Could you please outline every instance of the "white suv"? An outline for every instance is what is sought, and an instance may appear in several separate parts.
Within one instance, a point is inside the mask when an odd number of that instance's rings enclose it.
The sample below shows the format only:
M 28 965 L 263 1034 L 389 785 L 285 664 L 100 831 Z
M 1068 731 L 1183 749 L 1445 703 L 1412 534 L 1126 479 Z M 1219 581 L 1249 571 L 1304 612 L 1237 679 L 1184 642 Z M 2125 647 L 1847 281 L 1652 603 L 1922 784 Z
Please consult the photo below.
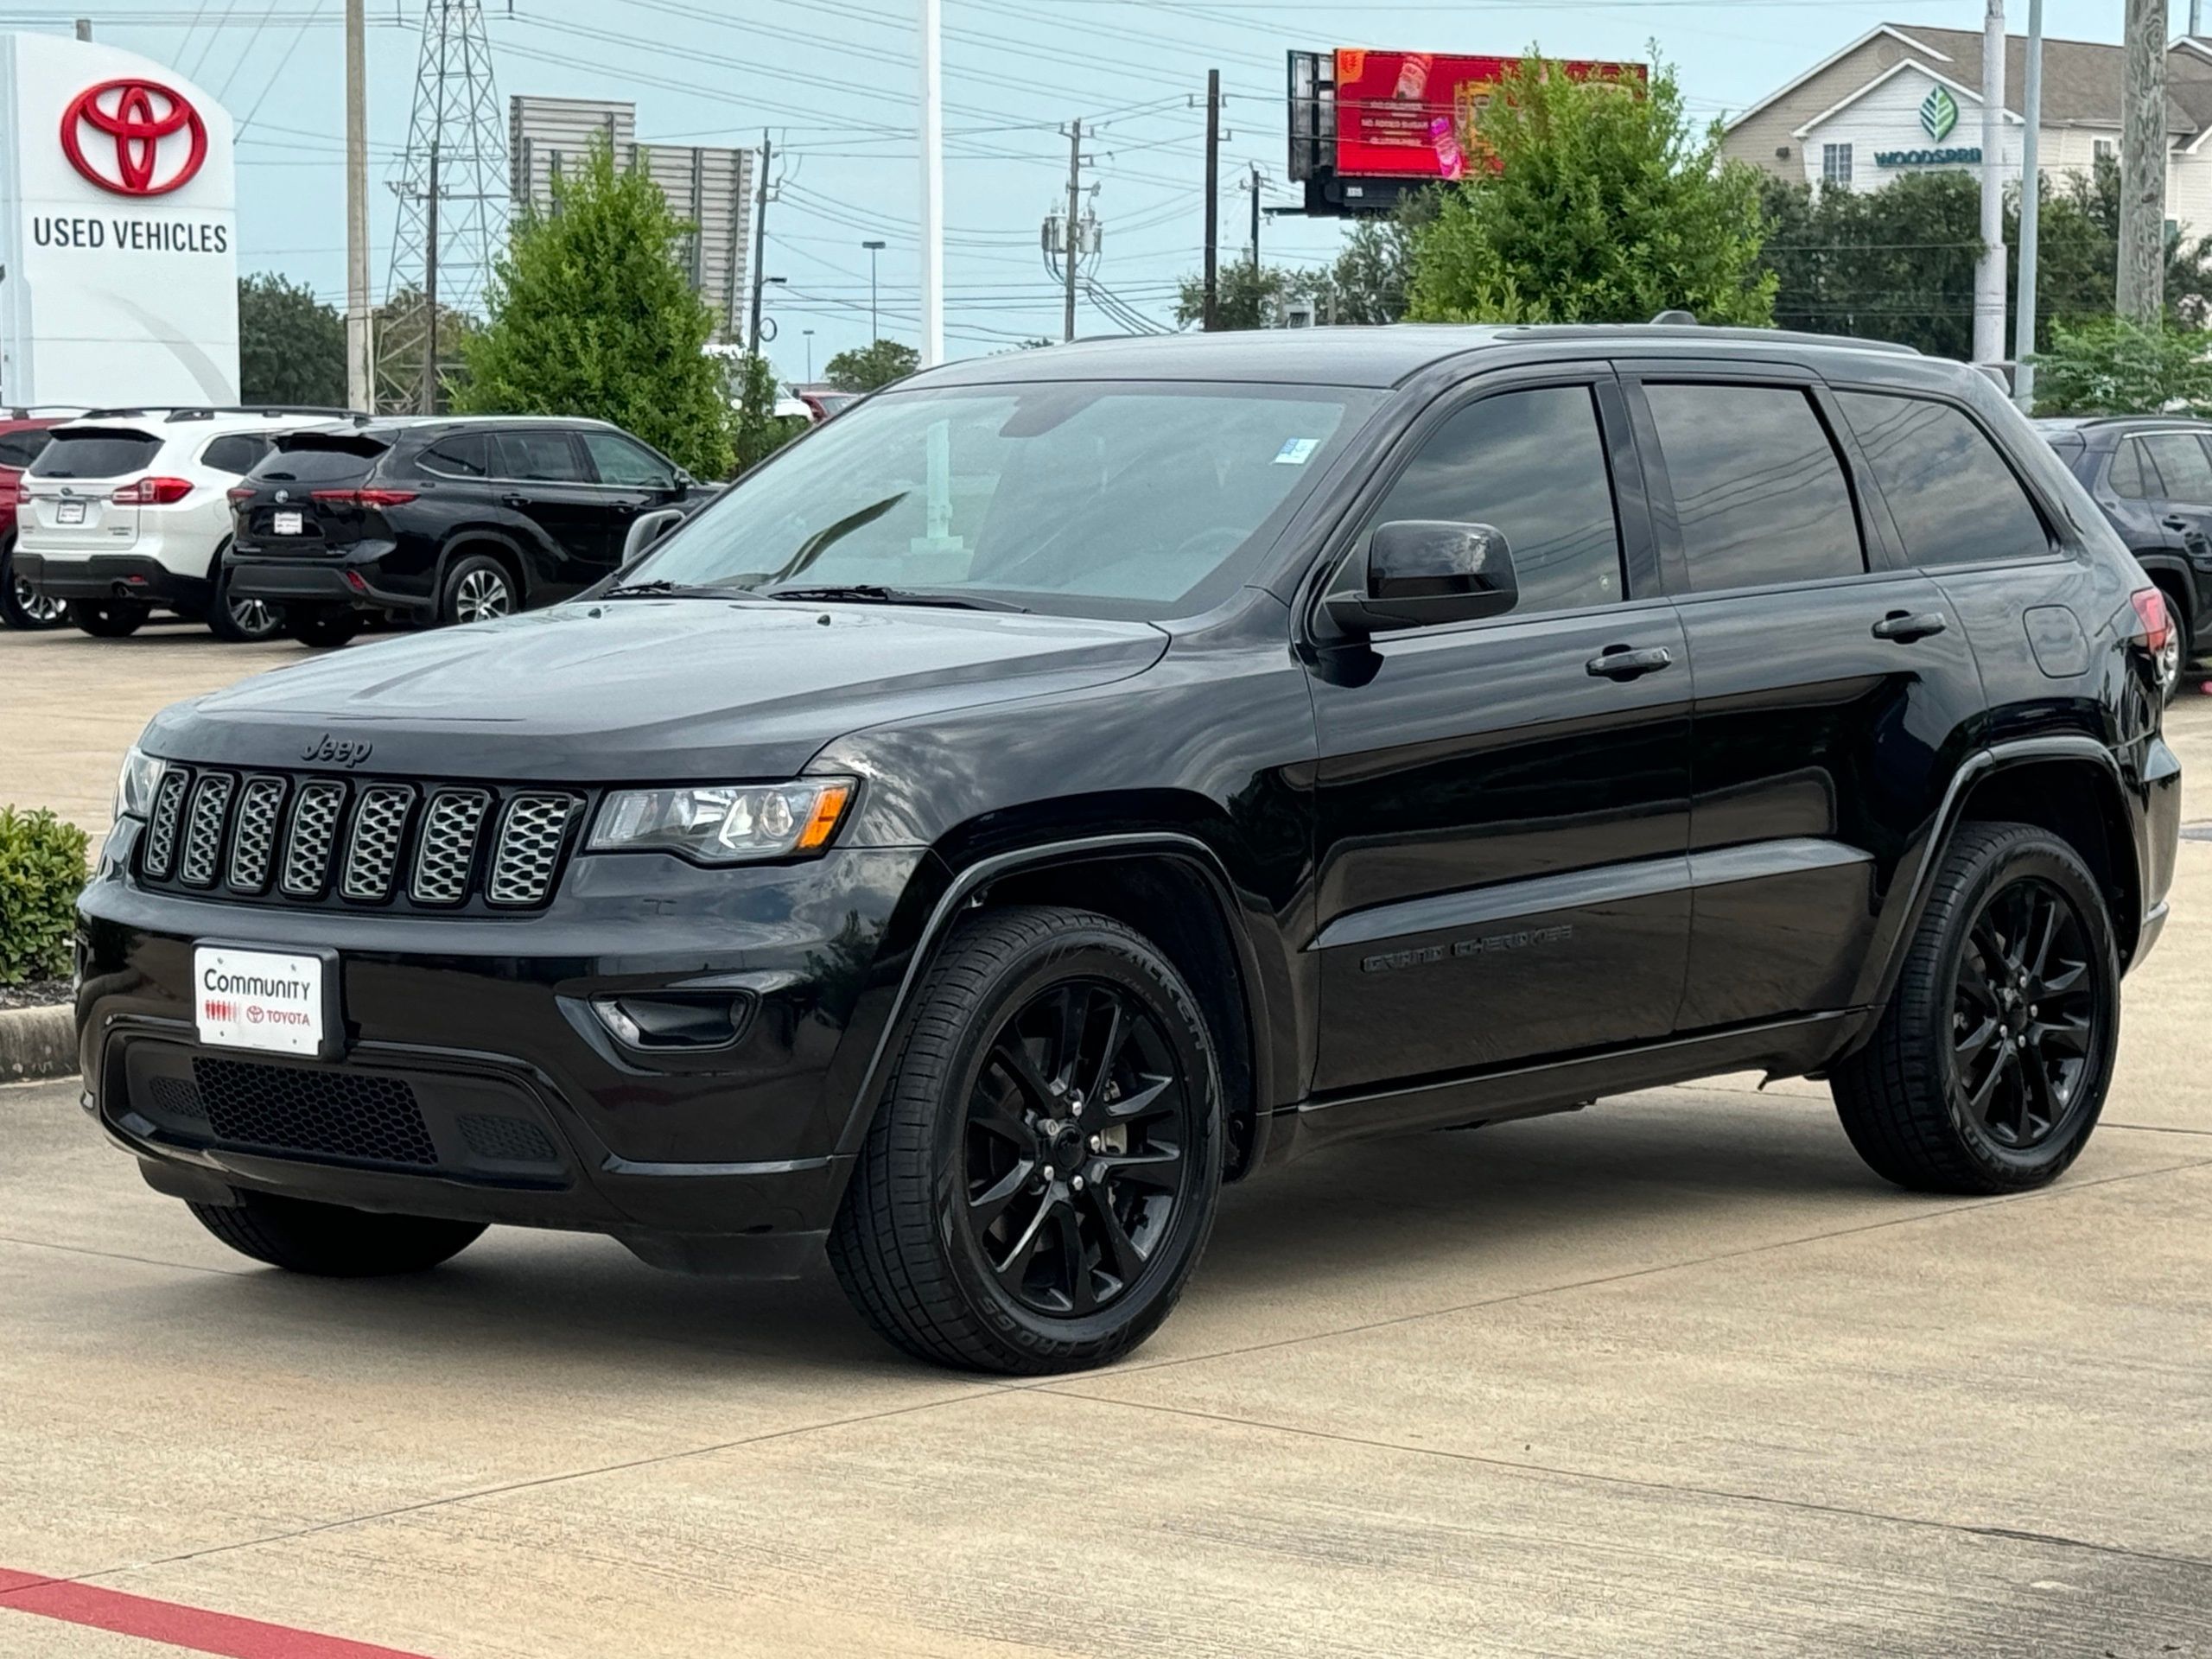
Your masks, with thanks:
M 42 597 L 66 601 L 70 621 L 87 633 L 109 639 L 134 633 L 156 606 L 204 620 L 217 636 L 234 641 L 273 638 L 282 630 L 282 611 L 259 600 L 228 598 L 222 557 L 232 528 L 228 491 L 266 454 L 275 435 L 346 417 L 337 410 L 151 408 L 105 410 L 53 429 L 48 443 L 23 475 L 14 564 L 16 575 Z

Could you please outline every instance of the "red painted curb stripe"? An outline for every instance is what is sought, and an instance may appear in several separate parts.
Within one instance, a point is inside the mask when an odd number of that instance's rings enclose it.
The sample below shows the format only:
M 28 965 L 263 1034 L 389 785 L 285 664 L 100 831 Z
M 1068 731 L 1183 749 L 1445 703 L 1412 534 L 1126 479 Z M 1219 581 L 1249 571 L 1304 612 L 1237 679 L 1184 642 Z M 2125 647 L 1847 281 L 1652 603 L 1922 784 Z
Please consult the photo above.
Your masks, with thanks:
M 0 1611 L 16 1611 L 162 1643 L 225 1659 L 423 1659 L 424 1656 L 27 1573 L 0 1567 Z

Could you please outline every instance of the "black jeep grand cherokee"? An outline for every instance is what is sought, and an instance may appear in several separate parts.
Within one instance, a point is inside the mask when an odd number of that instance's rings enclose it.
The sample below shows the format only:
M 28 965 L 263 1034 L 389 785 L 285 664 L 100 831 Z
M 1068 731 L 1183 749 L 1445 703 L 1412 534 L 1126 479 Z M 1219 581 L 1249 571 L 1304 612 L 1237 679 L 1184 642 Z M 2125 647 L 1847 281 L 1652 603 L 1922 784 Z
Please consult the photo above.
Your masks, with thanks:
M 1339 1141 L 1503 1120 L 1739 1067 L 1830 1077 L 1846 1132 L 1876 1172 L 1910 1188 L 1992 1193 L 2050 1181 L 2081 1152 L 2112 1076 L 2121 976 L 2159 932 L 2176 844 L 2179 785 L 2153 677 L 2166 614 L 2075 480 L 1979 375 L 1891 349 L 1716 329 L 1388 329 L 1088 344 L 944 367 L 873 398 L 768 463 L 607 588 L 545 612 L 304 663 L 164 712 L 125 766 L 118 825 L 84 900 L 79 1016 L 88 1107 L 157 1186 L 245 1254 L 307 1273 L 374 1274 L 429 1267 L 497 1222 L 601 1230 L 669 1267 L 791 1273 L 820 1251 L 887 1337 L 934 1360 L 1014 1373 L 1084 1366 L 1128 1351 L 1164 1319 L 1200 1255 L 1223 1182 Z

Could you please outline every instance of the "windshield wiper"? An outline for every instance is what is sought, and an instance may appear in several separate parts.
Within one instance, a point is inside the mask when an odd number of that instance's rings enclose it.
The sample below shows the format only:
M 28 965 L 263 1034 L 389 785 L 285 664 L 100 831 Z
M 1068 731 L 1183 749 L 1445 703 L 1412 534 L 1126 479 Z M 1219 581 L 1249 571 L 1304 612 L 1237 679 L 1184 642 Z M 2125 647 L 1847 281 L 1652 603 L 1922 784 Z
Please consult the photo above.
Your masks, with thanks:
M 728 600 L 742 596 L 742 590 L 677 582 L 666 580 L 655 580 L 642 582 L 616 585 L 598 596 L 603 599 L 648 596 L 702 598 Z
M 845 601 L 906 605 L 1027 613 L 1028 607 L 1002 600 L 938 591 L 912 590 L 866 583 L 855 584 L 787 587 L 757 590 L 758 597 L 807 601 Z

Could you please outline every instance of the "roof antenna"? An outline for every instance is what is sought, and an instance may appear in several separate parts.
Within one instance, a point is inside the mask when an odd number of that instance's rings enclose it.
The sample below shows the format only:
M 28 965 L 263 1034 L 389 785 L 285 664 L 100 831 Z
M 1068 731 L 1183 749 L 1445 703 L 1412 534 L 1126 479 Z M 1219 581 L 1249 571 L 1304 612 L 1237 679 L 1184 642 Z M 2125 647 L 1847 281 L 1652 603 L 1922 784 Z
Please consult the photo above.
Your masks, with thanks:
M 1696 326 L 1699 321 L 1693 312 L 1681 308 L 1666 308 L 1656 315 L 1651 321 L 1653 326 Z

